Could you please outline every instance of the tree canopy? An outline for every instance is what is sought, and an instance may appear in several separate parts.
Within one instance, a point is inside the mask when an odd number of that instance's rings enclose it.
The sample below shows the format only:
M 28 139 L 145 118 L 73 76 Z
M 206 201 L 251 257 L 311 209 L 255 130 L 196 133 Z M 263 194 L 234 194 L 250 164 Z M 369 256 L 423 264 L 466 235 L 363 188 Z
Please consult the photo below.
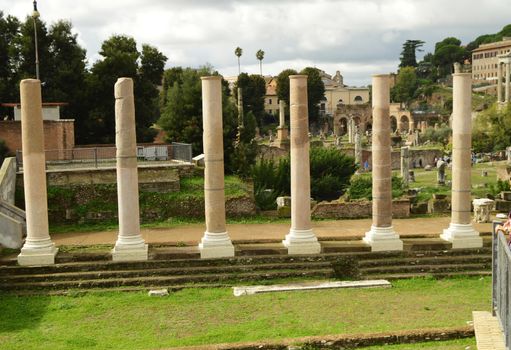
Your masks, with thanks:
M 257 122 L 260 127 L 265 114 L 264 105 L 264 100 L 266 92 L 266 83 L 264 79 L 261 75 L 253 74 L 255 75 L 249 75 L 246 73 L 241 73 L 238 77 L 233 93 L 237 100 L 238 87 L 242 88 L 243 106 L 243 110 L 247 112 L 252 112 L 257 121 Z
M 412 40 L 408 39 L 403 45 L 403 49 L 401 53 L 400 59 L 400 63 L 399 67 L 417 67 L 416 52 L 419 51 L 423 51 L 420 49 L 424 44 L 425 42 L 421 40 Z

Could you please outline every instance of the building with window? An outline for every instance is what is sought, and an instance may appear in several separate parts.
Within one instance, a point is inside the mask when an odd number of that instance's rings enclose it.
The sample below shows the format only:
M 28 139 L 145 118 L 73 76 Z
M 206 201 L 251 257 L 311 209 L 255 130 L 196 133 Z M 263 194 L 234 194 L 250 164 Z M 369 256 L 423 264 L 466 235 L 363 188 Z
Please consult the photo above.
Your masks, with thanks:
M 502 41 L 486 44 L 482 44 L 476 49 L 472 51 L 472 79 L 474 83 L 489 82 L 496 85 L 498 72 L 498 56 L 510 53 L 511 51 L 511 37 L 504 37 Z
M 320 105 L 320 112 L 326 115 L 332 116 L 337 109 L 337 105 L 359 105 L 368 103 L 370 94 L 368 87 L 350 87 L 344 84 L 342 76 L 338 70 L 335 75 L 331 76 L 324 72 L 322 72 L 322 79 L 325 86 L 325 96 Z
M 277 86 L 277 79 L 272 77 L 265 77 L 266 85 L 266 94 L 264 100 L 264 106 L 265 112 L 271 115 L 278 116 L 279 112 L 279 101 L 276 90 Z

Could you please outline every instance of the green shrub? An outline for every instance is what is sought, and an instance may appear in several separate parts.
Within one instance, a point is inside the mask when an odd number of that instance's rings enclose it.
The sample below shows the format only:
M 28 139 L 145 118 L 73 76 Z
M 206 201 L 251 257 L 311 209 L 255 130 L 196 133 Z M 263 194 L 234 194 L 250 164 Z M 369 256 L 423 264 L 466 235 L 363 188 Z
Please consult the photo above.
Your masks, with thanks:
M 498 179 L 496 184 L 489 183 L 489 191 L 492 195 L 496 196 L 497 195 L 503 191 L 509 191 L 511 190 L 510 185 L 508 181 L 503 181 L 499 179 Z
M 372 200 L 372 177 L 368 173 L 363 175 L 356 175 L 351 177 L 350 181 L 350 185 L 346 196 L 348 200 L 365 199 Z M 392 176 L 392 198 L 397 198 L 403 196 L 403 185 L 402 178 L 397 176 Z
M 314 148 L 310 148 L 310 157 L 311 191 L 312 197 L 318 200 L 331 200 L 339 197 L 347 187 L 350 178 L 354 173 L 356 169 L 354 158 L 345 155 L 336 149 Z M 261 209 L 266 210 L 272 209 L 276 207 L 275 199 L 279 196 L 290 195 L 290 158 L 287 157 L 280 160 L 277 164 L 272 160 L 267 161 L 263 160 L 256 164 L 252 169 L 252 175 L 254 183 L 254 192 L 257 206 Z
M 446 125 L 442 125 L 441 127 L 437 129 L 430 127 L 426 129 L 424 133 L 420 136 L 420 142 L 422 143 L 426 141 L 429 141 L 434 143 L 447 144 L 447 143 L 452 132 L 452 129 L 450 128 Z
M 318 200 L 331 200 L 339 197 L 345 190 L 348 186 L 351 176 L 355 173 L 356 167 L 354 158 L 347 156 L 340 151 L 334 148 L 311 148 L 310 152 L 311 192 L 312 197 Z
M 276 198 L 283 195 L 289 195 L 290 191 L 289 163 L 288 159 L 281 159 L 277 165 L 273 160 L 265 160 L 263 159 L 254 166 L 252 168 L 252 176 L 254 184 L 254 195 L 257 207 L 261 210 L 271 210 L 276 208 Z

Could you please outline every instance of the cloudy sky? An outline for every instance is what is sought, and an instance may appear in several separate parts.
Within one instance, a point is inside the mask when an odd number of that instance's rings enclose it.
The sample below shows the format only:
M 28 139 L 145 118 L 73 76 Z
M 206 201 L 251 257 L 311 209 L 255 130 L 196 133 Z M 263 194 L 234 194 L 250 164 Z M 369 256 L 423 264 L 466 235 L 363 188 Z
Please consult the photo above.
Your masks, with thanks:
M 264 50 L 263 73 L 275 75 L 286 68 L 301 69 L 306 66 L 315 66 L 331 74 L 340 69 L 348 85 L 363 85 L 369 83 L 371 74 L 395 71 L 403 42 L 407 39 L 420 39 L 426 41 L 425 51 L 431 51 L 435 43 L 448 36 L 459 37 L 465 45 L 480 34 L 495 33 L 511 21 L 511 0 L 503 0 L 280 0 L 88 0 L 84 1 L 64 0 L 38 0 L 39 10 L 47 24 L 63 18 L 72 22 L 80 43 L 86 49 L 90 64 L 99 58 L 98 52 L 101 42 L 113 34 L 127 34 L 133 36 L 139 45 L 146 43 L 156 46 L 169 58 L 167 67 L 179 65 L 195 67 L 209 63 L 226 76 L 237 74 L 237 61 L 233 50 L 238 46 L 243 47 L 242 72 L 259 73 L 259 66 L 255 54 L 258 49 Z M 23 18 L 32 11 L 32 0 L 0 0 L 0 8 L 4 13 Z

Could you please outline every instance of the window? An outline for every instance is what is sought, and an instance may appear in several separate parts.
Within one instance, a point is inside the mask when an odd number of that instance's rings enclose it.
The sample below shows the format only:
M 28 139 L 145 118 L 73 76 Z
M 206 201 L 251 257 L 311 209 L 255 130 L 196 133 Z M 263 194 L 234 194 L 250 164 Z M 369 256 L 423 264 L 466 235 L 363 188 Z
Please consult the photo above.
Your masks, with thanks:
M 272 103 L 272 99 L 270 99 L 272 98 L 268 99 L 268 104 L 271 105 Z
M 363 100 L 361 96 L 357 95 L 354 99 L 355 102 L 362 102 Z

